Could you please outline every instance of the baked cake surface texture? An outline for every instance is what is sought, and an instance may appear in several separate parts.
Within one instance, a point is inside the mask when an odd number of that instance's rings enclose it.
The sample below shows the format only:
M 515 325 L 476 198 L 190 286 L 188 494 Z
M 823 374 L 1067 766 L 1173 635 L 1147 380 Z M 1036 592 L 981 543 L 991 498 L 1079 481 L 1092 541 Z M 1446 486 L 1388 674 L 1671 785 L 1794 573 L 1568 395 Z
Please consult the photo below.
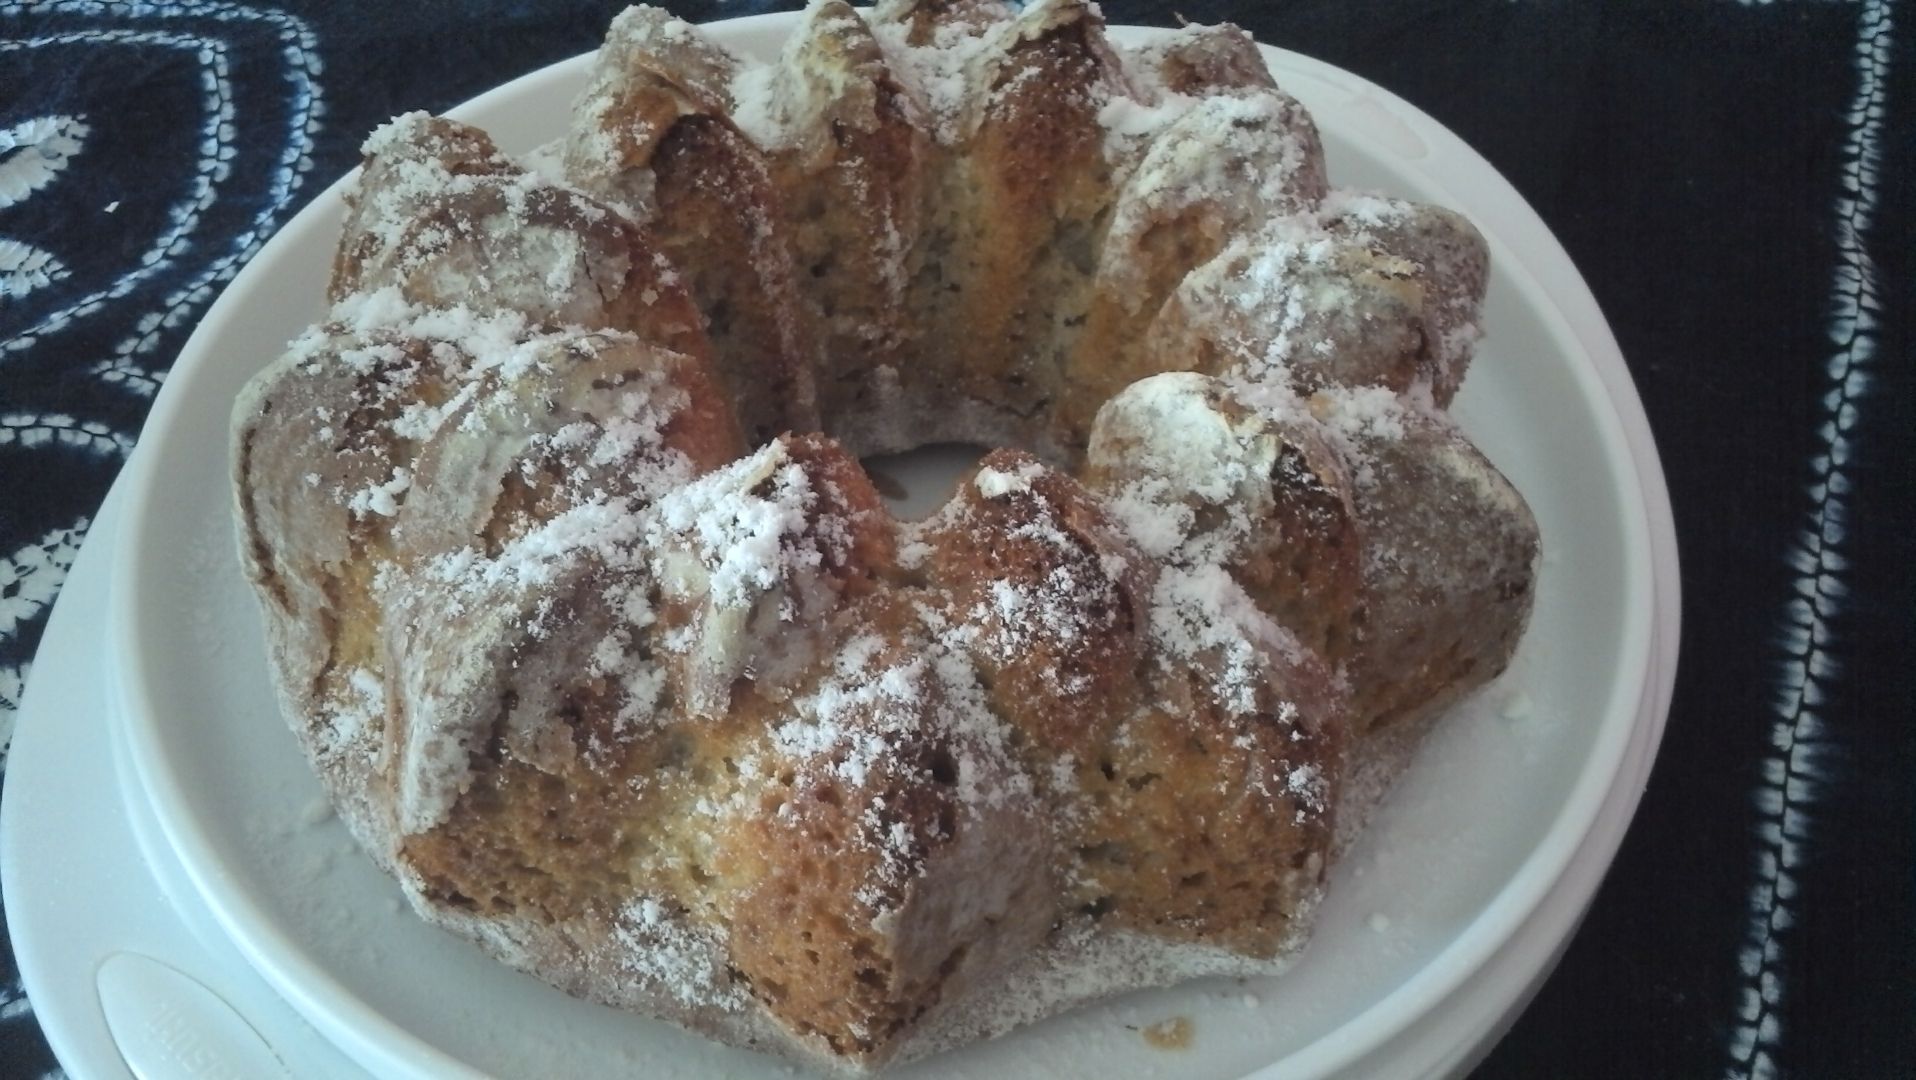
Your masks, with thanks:
M 409 114 L 369 138 L 333 271 L 330 314 L 250 383 L 236 409 L 233 458 L 242 554 L 261 601 L 281 704 L 348 825 L 425 916 L 570 992 L 831 1068 L 866 1070 L 997 1033 L 1094 998 L 1202 975 L 1278 972 L 1302 945 L 1329 866 L 1395 762 L 1435 713 L 1506 666 L 1529 612 L 1538 538 L 1525 502 L 1444 413 L 1468 368 L 1488 267 L 1483 239 L 1453 212 L 1329 187 L 1316 129 L 1236 28 L 1188 27 L 1131 52 L 1108 43 L 1096 7 L 1079 1 L 882 3 L 869 15 L 829 0 L 811 6 L 776 63 L 744 61 L 658 9 L 618 16 L 564 134 L 562 177 L 527 169 L 471 126 Z M 925 521 L 891 517 L 858 458 L 946 439 L 997 445 Z

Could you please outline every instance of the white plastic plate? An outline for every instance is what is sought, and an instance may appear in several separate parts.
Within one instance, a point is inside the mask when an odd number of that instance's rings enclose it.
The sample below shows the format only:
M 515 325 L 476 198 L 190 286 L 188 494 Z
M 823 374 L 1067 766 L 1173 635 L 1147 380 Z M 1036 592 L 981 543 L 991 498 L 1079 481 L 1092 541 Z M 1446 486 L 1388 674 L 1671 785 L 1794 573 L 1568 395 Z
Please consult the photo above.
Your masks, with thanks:
M 1489 334 L 1455 414 L 1530 501 L 1543 530 L 1545 557 L 1533 625 L 1510 672 L 1441 727 L 1351 856 L 1337 868 L 1313 944 L 1291 973 L 1277 980 L 1213 981 L 1128 996 L 903 1070 L 909 1076 L 1326 1074 L 1346 1069 L 1413 1075 L 1455 1060 L 1545 971 L 1620 839 L 1663 717 L 1673 665 L 1675 564 L 1662 481 L 1626 368 L 1589 292 L 1541 221 L 1488 164 L 1428 117 L 1364 80 L 1301 56 L 1266 49 L 1280 82 L 1311 109 L 1324 135 L 1334 183 L 1404 194 L 1464 210 L 1490 239 L 1495 267 L 1485 318 Z M 330 815 L 270 693 L 257 613 L 235 557 L 225 434 L 238 387 L 318 315 L 342 209 L 337 185 L 292 221 L 225 291 L 187 346 L 154 408 L 129 477 L 110 622 L 120 666 L 122 734 L 162 832 L 218 925 L 284 998 L 348 1054 L 379 1076 L 786 1075 L 784 1064 L 569 998 L 420 923 Z M 509 150 L 525 151 L 558 135 L 588 62 L 582 57 L 527 75 L 453 112 L 486 128 Z M 708 25 L 707 31 L 742 53 L 772 56 L 795 17 L 781 14 Z M 1196 1037 L 1186 1050 L 1150 1050 L 1134 1029 L 1180 1015 L 1192 1021 Z M 1464 992 L 1485 1006 L 1431 1035 L 1450 998 Z M 1505 951 L 1514 934 L 1548 915 L 1545 944 Z M 1152 32 L 1118 27 L 1115 37 L 1134 43 Z

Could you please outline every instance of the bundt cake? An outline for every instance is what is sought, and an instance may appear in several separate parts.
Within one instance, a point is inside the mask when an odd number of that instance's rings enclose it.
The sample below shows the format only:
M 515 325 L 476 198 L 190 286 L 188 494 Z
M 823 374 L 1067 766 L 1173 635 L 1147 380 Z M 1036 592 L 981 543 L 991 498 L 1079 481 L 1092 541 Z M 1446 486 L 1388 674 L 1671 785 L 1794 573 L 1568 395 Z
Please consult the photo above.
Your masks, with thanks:
M 235 411 L 235 485 L 243 561 L 260 599 L 281 703 L 347 824 L 425 916 L 571 992 L 683 1024 L 718 1038 L 839 1068 L 868 1069 L 1003 1031 L 1094 997 L 1201 975 L 1279 971 L 1302 944 L 1329 865 L 1365 809 L 1350 779 L 1507 664 L 1528 616 L 1539 537 L 1524 501 L 1444 414 L 1469 363 L 1488 272 L 1485 242 L 1463 218 L 1438 208 L 1330 190 L 1314 125 L 1235 27 L 1187 27 L 1136 51 L 1114 48 L 1087 0 L 888 0 L 869 13 L 817 0 L 774 64 L 746 62 L 662 11 L 638 6 L 617 17 L 557 149 L 538 170 L 502 154 L 481 130 L 415 113 L 368 140 L 330 282 L 331 313 L 250 383 Z M 889 514 L 859 458 L 943 441 L 996 445 L 925 520 Z

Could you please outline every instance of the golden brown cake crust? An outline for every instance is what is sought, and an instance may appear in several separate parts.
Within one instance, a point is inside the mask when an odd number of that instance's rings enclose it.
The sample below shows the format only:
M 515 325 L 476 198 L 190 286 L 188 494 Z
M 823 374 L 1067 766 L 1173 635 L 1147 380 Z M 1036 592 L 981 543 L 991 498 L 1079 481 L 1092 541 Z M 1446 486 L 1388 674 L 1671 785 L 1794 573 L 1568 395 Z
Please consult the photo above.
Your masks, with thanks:
M 1509 663 L 1533 597 L 1539 538 L 1524 500 L 1443 413 L 1467 372 L 1489 268 L 1483 238 L 1448 210 L 1330 189 L 1316 129 L 1235 28 L 1191 28 L 1121 51 L 1083 0 L 884 2 L 870 14 L 818 0 L 776 64 L 753 64 L 652 7 L 619 15 L 566 135 L 561 180 L 529 170 L 468 125 L 412 114 L 369 138 L 334 267 L 330 314 L 249 385 L 235 411 L 234 478 L 242 557 L 260 598 L 281 705 L 348 824 L 424 915 L 570 992 L 667 1019 L 734 1043 L 854 1071 L 921 1056 L 1110 994 L 1202 975 L 1278 972 L 1300 949 L 1340 839 L 1433 714 Z M 926 520 L 894 519 L 857 456 L 944 440 L 998 444 Z

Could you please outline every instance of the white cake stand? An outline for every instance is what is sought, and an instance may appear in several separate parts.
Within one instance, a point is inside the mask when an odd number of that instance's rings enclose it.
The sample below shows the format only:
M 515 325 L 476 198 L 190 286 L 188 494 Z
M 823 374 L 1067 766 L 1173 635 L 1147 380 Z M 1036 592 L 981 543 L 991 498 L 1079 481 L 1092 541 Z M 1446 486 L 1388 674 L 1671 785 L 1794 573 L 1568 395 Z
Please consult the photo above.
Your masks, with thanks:
M 336 190 L 294 220 L 215 305 L 166 384 L 139 447 L 70 571 L 23 700 L 0 819 L 0 869 L 17 956 L 41 1021 L 59 1058 L 76 1077 L 413 1075 L 781 1075 L 783 1066 L 573 1000 L 506 970 L 399 909 L 396 891 L 313 805 L 318 790 L 270 707 L 256 625 L 230 548 L 223 423 L 238 382 L 318 310 L 288 310 L 268 298 L 318 295 L 338 218 Z M 1292 975 L 1272 983 L 1209 983 L 1131 996 L 904 1070 L 911 1076 L 1057 1074 L 1063 1069 L 1121 1075 L 1432 1076 L 1467 1066 L 1506 1028 L 1554 964 L 1613 857 L 1645 783 L 1668 708 L 1677 639 L 1677 567 L 1669 501 L 1647 425 L 1615 343 L 1583 282 L 1539 219 L 1489 166 L 1435 122 L 1372 84 L 1296 55 L 1267 50 L 1282 83 L 1311 108 L 1325 134 L 1335 180 L 1402 191 L 1465 209 L 1489 235 L 1498 267 L 1487 316 L 1493 337 L 1458 407 L 1459 418 L 1537 507 L 1547 546 L 1537 623 L 1506 680 L 1448 724 L 1341 869 L 1314 946 Z M 584 74 L 578 59 L 504 86 L 459 110 L 515 150 L 544 142 Z M 762 16 L 709 27 L 739 51 L 768 55 L 793 24 L 790 16 Z M 1179 1056 L 1148 1051 L 1129 1029 L 1174 1014 L 1196 1019 L 1198 1042 Z M 1591 531 L 1614 535 L 1614 549 L 1578 546 Z M 1572 662 L 1586 652 L 1614 658 L 1592 672 Z

